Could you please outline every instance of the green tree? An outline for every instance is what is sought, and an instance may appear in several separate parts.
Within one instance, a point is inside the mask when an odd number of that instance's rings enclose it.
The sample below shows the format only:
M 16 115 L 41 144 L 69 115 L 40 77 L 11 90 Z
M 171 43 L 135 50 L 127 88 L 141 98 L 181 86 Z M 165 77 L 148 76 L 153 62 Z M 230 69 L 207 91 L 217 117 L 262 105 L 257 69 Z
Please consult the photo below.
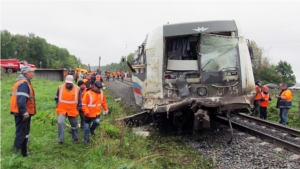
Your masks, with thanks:
M 294 73 L 292 69 L 292 66 L 288 63 L 285 61 L 281 61 L 281 59 L 276 67 L 276 73 L 281 77 L 282 81 L 283 82 L 287 83 L 288 86 L 292 86 L 296 83 L 296 79 L 294 74 L 292 73 Z
M 13 39 L 13 35 L 9 32 L 7 30 L 3 30 L 2 32 L 1 30 L 1 58 L 5 59 L 9 58 L 13 58 L 15 50 L 15 45 Z

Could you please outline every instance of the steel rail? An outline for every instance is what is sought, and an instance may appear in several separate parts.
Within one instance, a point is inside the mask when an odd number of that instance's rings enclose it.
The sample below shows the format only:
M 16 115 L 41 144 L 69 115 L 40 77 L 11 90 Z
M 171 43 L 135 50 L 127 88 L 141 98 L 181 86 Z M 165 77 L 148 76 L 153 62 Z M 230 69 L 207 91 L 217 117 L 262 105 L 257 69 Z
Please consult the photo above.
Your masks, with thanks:
M 300 146 L 275 137 L 265 133 L 259 131 L 248 127 L 241 124 L 236 123 L 231 121 L 233 127 L 241 129 L 241 130 L 249 132 L 252 135 L 260 137 L 262 140 L 266 140 L 267 141 L 272 142 L 272 143 L 290 150 L 291 151 L 295 153 L 300 154 Z M 224 117 L 216 116 L 216 117 L 224 122 L 228 122 L 228 119 Z
M 241 117 L 241 118 L 249 120 L 261 125 L 267 126 L 280 131 L 291 134 L 293 136 L 300 137 L 300 130 L 296 130 L 296 129 L 279 124 L 275 123 L 265 120 L 251 116 L 244 114 L 238 114 L 237 117 Z

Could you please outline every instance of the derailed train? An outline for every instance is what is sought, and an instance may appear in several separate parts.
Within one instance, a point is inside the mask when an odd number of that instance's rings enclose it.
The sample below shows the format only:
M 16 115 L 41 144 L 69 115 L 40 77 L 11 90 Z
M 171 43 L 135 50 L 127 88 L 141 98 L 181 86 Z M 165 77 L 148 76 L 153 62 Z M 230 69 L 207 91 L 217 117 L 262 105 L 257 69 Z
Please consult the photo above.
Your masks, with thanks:
M 152 124 L 166 123 L 166 120 L 180 127 L 186 124 L 192 125 L 195 130 L 210 127 L 210 117 L 219 114 L 226 114 L 228 117 L 232 112 L 236 112 L 253 106 L 252 104 L 255 93 L 255 85 L 252 68 L 251 59 L 253 52 L 248 40 L 243 36 L 234 20 L 224 20 L 220 21 L 210 21 L 162 25 L 149 32 L 144 41 L 138 48 L 131 63 L 126 62 L 132 71 L 132 78 L 133 88 L 136 104 L 140 105 L 145 111 L 131 116 L 125 119 L 138 125 L 143 125 L 152 122 Z

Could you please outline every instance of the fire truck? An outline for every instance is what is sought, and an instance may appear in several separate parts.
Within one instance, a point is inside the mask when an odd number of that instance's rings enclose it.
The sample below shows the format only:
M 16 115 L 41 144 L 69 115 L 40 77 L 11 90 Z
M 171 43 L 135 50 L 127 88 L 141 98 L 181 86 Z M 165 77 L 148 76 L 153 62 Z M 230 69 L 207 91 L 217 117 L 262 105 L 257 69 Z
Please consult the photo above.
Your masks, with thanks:
M 18 59 L 14 58 L 10 59 L 0 59 L 0 65 L 2 70 L 6 73 L 11 73 L 15 72 L 20 71 L 20 69 L 24 66 L 30 66 L 31 68 L 35 68 L 37 67 L 33 64 L 26 63 L 28 62 L 24 60 L 20 61 Z

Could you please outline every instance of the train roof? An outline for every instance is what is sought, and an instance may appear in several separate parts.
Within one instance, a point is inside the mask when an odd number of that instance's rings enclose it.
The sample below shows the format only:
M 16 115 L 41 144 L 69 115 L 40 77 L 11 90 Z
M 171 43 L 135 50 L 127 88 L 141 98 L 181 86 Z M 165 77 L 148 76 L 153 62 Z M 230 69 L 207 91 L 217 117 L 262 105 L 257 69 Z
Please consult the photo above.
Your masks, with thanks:
M 238 29 L 236 24 L 234 20 L 220 20 L 218 21 L 213 21 L 193 22 L 185 23 L 169 24 L 163 25 L 163 36 L 166 37 L 176 36 L 185 35 L 197 34 L 201 33 L 220 32 L 237 32 Z

